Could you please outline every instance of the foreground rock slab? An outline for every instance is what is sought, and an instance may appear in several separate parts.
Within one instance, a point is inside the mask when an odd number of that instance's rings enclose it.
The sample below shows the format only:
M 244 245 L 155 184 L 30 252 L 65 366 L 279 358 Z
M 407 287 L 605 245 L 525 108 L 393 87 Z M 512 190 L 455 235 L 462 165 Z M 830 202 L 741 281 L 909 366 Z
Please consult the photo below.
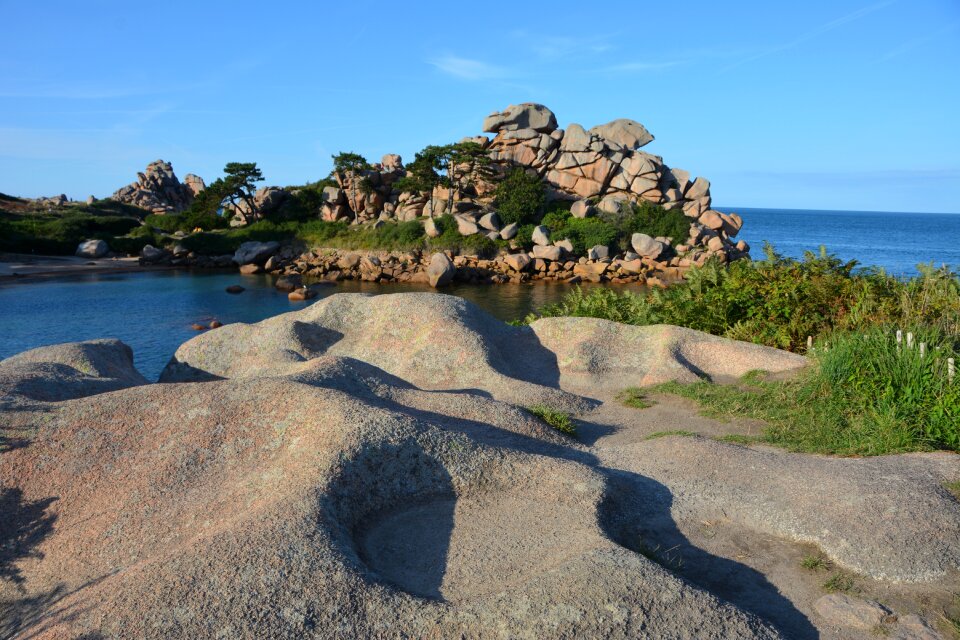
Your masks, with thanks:
M 136 372 L 129 348 L 113 340 L 37 349 L 0 362 L 0 485 L 4 508 L 3 531 L 17 541 L 0 552 L 0 635 L 45 638 L 84 636 L 169 638 L 222 637 L 454 637 L 791 638 L 759 615 L 679 576 L 639 542 L 646 527 L 718 509 L 768 535 L 818 541 L 835 560 L 853 565 L 860 556 L 812 526 L 819 514 L 804 510 L 804 500 L 782 494 L 806 469 L 831 474 L 852 491 L 873 487 L 869 507 L 822 492 L 812 496 L 826 514 L 841 506 L 851 522 L 868 513 L 889 513 L 867 532 L 841 530 L 851 548 L 866 547 L 906 524 L 891 507 L 893 499 L 919 499 L 909 516 L 914 549 L 875 573 L 926 580 L 958 563 L 950 551 L 956 527 L 957 504 L 929 487 L 960 468 L 940 455 L 895 456 L 884 466 L 860 472 L 852 460 L 826 460 L 805 468 L 803 456 L 696 439 L 662 438 L 613 447 L 589 446 L 554 431 L 522 408 L 541 403 L 588 418 L 604 392 L 666 380 L 734 376 L 756 367 L 788 372 L 806 364 L 799 356 L 671 327 L 632 327 L 591 319 L 543 319 L 526 328 L 505 325 L 458 297 L 427 293 L 375 296 L 341 294 L 254 325 L 226 325 L 183 344 L 157 384 L 149 384 Z M 874 476 L 892 484 L 899 494 L 883 493 Z M 767 515 L 779 507 L 786 515 L 776 522 Z

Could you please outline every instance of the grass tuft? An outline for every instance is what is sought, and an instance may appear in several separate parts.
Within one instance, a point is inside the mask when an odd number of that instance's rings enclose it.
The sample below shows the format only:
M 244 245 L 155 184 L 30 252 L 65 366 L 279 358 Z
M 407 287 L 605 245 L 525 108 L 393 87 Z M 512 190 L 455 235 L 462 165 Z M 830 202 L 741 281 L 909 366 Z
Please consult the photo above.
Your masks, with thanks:
M 827 570 L 832 567 L 832 563 L 823 554 L 818 554 L 814 555 L 809 555 L 804 557 L 801 562 L 802 568 L 812 571 Z
M 563 434 L 573 438 L 577 438 L 577 429 L 569 414 L 549 407 L 545 405 L 539 404 L 527 408 L 527 411 L 536 416 L 553 428 Z
M 697 435 L 695 432 L 684 430 L 666 430 L 664 431 L 659 431 L 649 434 L 642 439 L 645 440 L 650 440 L 670 436 L 693 437 Z
M 643 409 L 651 407 L 654 403 L 647 399 L 645 392 L 639 388 L 635 387 L 630 387 L 620 392 L 616 397 L 623 405 L 634 408 Z
M 944 487 L 960 502 L 960 480 L 944 483 Z
M 822 586 L 824 590 L 830 593 L 845 592 L 849 592 L 853 590 L 855 583 L 853 577 L 846 573 L 838 571 L 832 574 Z

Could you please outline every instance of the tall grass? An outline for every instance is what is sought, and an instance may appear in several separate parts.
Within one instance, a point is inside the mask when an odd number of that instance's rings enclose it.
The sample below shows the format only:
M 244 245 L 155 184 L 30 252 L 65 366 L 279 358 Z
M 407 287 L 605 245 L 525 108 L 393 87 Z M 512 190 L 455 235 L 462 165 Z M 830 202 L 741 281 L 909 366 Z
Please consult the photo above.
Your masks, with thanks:
M 704 381 L 689 385 L 671 383 L 661 386 L 662 390 L 698 400 L 711 415 L 751 417 L 766 421 L 769 426 L 763 436 L 764 441 L 798 451 L 853 455 L 870 455 L 932 449 L 960 450 L 960 378 L 949 380 L 946 359 L 960 356 L 954 342 L 938 331 L 926 328 L 917 329 L 912 347 L 897 342 L 895 330 L 876 327 L 863 333 L 836 333 L 827 339 L 817 342 L 811 355 L 815 364 L 793 380 L 782 382 L 766 382 L 757 374 L 747 375 L 738 386 L 714 385 Z M 920 343 L 926 347 L 921 355 Z

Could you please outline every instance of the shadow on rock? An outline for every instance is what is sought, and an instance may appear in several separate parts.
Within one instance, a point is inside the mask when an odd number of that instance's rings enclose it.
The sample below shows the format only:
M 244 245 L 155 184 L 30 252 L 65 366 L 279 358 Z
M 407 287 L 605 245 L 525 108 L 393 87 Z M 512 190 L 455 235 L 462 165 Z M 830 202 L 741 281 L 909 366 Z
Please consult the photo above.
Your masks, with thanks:
M 5 488 L 0 491 L 0 513 L 3 517 L 0 521 L 0 579 L 22 585 L 25 581 L 20 570 L 17 566 L 18 561 L 25 558 L 39 558 L 43 555 L 36 549 L 37 545 L 52 532 L 56 515 L 47 513 L 47 509 L 58 498 L 50 497 L 35 501 L 24 501 L 20 488 Z
M 610 490 L 601 508 L 601 523 L 609 536 L 619 544 L 652 560 L 703 589 L 772 624 L 788 637 L 800 640 L 814 640 L 820 635 L 808 618 L 759 572 L 746 565 L 707 552 L 695 546 L 681 533 L 671 514 L 672 494 L 666 486 L 652 479 L 636 474 L 619 470 L 601 469 L 609 478 Z

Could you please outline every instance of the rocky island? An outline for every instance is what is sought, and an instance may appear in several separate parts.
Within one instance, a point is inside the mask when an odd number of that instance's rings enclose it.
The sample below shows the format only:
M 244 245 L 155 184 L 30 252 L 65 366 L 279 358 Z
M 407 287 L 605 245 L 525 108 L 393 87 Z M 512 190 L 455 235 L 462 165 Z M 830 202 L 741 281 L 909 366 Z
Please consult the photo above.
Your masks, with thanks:
M 860 459 L 813 456 L 735 440 L 750 424 L 706 419 L 681 402 L 663 398 L 652 408 L 638 409 L 616 400 L 623 388 L 708 377 L 721 383 L 757 369 L 788 377 L 810 365 L 804 356 L 664 325 L 635 327 L 592 318 L 544 318 L 522 328 L 501 323 L 460 298 L 430 293 L 375 295 L 342 294 L 256 324 L 230 324 L 190 340 L 179 348 L 157 383 L 149 384 L 133 366 L 129 347 L 112 339 L 44 347 L 0 361 L 0 485 L 4 515 L 0 527 L 0 632 L 5 637 L 58 638 L 345 637 L 869 638 L 939 638 L 932 612 L 946 607 L 960 568 L 960 506 L 943 484 L 960 476 L 960 457 L 941 451 Z M 857 587 L 824 592 L 816 568 L 831 567 Z M 555 414 L 572 416 L 562 432 L 551 428 Z

